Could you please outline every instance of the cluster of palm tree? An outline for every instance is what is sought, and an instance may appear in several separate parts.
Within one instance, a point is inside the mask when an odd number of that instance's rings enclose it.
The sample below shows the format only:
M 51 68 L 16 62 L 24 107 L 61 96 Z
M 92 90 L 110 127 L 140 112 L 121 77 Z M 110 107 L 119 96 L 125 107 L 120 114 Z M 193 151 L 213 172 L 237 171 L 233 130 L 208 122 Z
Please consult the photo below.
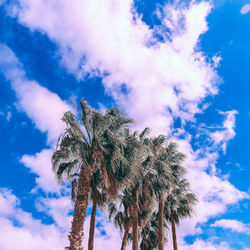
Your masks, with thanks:
M 184 179 L 185 171 L 183 164 L 185 155 L 177 151 L 177 144 L 171 141 L 165 136 L 149 137 L 149 129 L 145 128 L 142 132 L 132 132 L 129 126 L 134 121 L 128 118 L 117 108 L 108 109 L 104 114 L 91 108 L 85 100 L 81 100 L 78 115 L 74 115 L 71 111 L 65 113 L 62 119 L 67 125 L 64 133 L 59 137 L 57 147 L 52 157 L 52 166 L 57 179 L 61 183 L 71 183 L 71 197 L 74 204 L 74 210 L 71 231 L 68 237 L 70 244 L 66 249 L 75 250 L 83 249 L 82 242 L 84 235 L 83 229 L 88 205 L 92 204 L 90 228 L 89 233 L 88 249 L 93 250 L 94 243 L 95 220 L 97 207 L 108 212 L 109 217 L 119 229 L 123 236 L 121 249 L 125 250 L 128 242 L 132 241 L 132 250 L 144 249 L 142 250 L 156 249 L 163 250 L 168 237 L 168 225 L 171 224 L 174 250 L 177 250 L 176 229 L 174 224 L 179 223 L 181 219 L 192 215 L 194 206 L 197 201 L 197 197 L 191 189 L 188 180 Z

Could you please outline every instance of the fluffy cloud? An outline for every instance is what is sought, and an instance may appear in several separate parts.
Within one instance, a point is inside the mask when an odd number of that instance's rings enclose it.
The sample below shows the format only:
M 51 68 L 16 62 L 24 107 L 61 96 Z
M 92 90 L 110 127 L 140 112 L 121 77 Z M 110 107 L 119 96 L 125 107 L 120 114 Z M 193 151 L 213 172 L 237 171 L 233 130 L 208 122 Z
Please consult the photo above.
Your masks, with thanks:
M 249 197 L 246 193 L 239 190 L 224 178 L 216 175 L 217 170 L 216 165 L 219 155 L 216 151 L 215 144 L 213 144 L 212 148 L 209 147 L 205 148 L 205 151 L 198 149 L 194 151 L 189 142 L 188 139 L 184 140 L 177 140 L 181 151 L 185 153 L 188 156 L 185 164 L 188 170 L 187 177 L 192 183 L 192 187 L 198 196 L 200 202 L 196 205 L 194 216 L 190 219 L 184 219 L 178 228 L 178 238 L 181 244 L 186 245 L 183 238 L 188 235 L 199 235 L 201 232 L 201 228 L 208 220 L 226 212 L 228 206 L 234 204 L 243 199 L 248 199 Z M 221 144 L 217 144 L 218 148 Z
M 240 221 L 228 219 L 222 219 L 214 222 L 211 226 L 216 227 L 220 227 L 226 229 L 231 229 L 232 231 L 246 234 L 250 234 L 250 225 L 245 224 Z
M 45 149 L 35 155 L 25 155 L 21 158 L 21 162 L 28 168 L 32 171 L 31 172 L 37 175 L 36 180 L 37 187 L 41 188 L 43 191 L 48 192 L 58 192 L 60 189 L 60 185 L 55 181 L 55 177 L 53 173 L 52 174 L 51 159 L 53 151 L 50 149 Z
M 59 45 L 63 65 L 80 79 L 86 73 L 102 76 L 106 90 L 110 93 L 119 105 L 126 110 L 129 115 L 136 118 L 138 127 L 150 126 L 156 131 L 168 131 L 173 123 L 173 117 L 179 116 L 184 121 L 192 119 L 194 114 L 201 111 L 199 105 L 206 95 L 217 93 L 218 78 L 213 68 L 214 63 L 208 63 L 206 57 L 199 51 L 197 46 L 200 35 L 207 30 L 206 18 L 211 8 L 208 2 L 192 3 L 188 6 L 184 5 L 176 6 L 169 5 L 158 10 L 158 17 L 162 24 L 157 26 L 152 29 L 146 24 L 135 13 L 132 0 L 114 1 L 110 0 L 100 1 L 87 1 L 77 0 L 72 3 L 65 0 L 52 2 L 43 0 L 34 1 L 20 0 L 20 5 L 15 7 L 13 13 L 18 16 L 19 21 L 33 30 L 38 30 L 46 34 Z M 171 40 L 165 39 L 158 41 L 153 34 L 160 34 L 164 39 L 164 31 L 167 25 L 171 30 Z M 46 20 L 38 17 L 46 13 Z
M 247 14 L 250 10 L 250 4 L 247 4 L 242 7 L 240 12 L 242 13 L 240 14 Z
M 3 250 L 7 250 L 11 249 L 16 250 L 25 249 L 30 250 L 51 249 L 56 250 L 63 249 L 66 243 L 65 240 L 65 236 L 53 225 L 47 225 L 43 224 L 40 220 L 34 219 L 31 214 L 24 211 L 19 207 L 20 202 L 16 196 L 10 191 L 6 189 L 0 189 L 0 202 L 1 206 L 0 213 L 0 221 L 1 225 L 0 230 L 0 248 Z
M 69 197 L 70 196 L 60 196 L 62 197 L 52 198 L 40 198 L 36 203 L 36 207 L 38 211 L 43 212 L 52 217 L 56 225 L 64 231 L 69 233 L 72 217 L 70 216 L 69 215 L 72 210 L 72 203 Z
M 9 190 L 5 188 L 1 188 L 0 191 L 0 216 L 5 216 L 12 215 L 14 213 L 14 209 L 13 208 L 17 206 L 19 203 L 19 201 L 16 196 L 12 194 Z

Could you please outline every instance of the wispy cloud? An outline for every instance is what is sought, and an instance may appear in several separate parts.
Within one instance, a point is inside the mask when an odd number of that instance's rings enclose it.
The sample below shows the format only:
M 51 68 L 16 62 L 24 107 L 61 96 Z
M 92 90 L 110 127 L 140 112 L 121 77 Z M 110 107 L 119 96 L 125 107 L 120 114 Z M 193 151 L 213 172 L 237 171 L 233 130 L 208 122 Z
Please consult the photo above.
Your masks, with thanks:
M 250 10 L 250 4 L 247 4 L 243 6 L 240 11 L 242 15 L 243 14 L 247 14 Z
M 221 146 L 224 153 L 225 155 L 228 142 L 234 138 L 236 134 L 235 129 L 236 123 L 235 125 L 236 119 L 236 117 L 235 117 L 238 113 L 239 112 L 235 110 L 231 110 L 231 111 L 222 112 L 218 112 L 226 117 L 221 128 L 214 132 L 210 134 L 210 137 L 213 139 L 214 143 L 216 146 L 220 145 Z

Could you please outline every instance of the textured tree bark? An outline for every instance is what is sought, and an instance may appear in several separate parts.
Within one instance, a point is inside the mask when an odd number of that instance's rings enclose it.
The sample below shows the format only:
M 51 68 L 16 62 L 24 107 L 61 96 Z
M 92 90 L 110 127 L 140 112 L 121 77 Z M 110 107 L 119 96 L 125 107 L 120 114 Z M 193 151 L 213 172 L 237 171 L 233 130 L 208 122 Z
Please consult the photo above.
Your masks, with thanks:
M 176 231 L 174 217 L 171 213 L 171 220 L 172 234 L 173 244 L 173 248 L 174 250 L 178 250 L 177 243 Z
M 130 218 L 128 218 L 127 221 L 125 229 L 125 231 L 122 243 L 121 250 L 126 250 L 127 243 L 130 227 Z
M 91 218 L 89 232 L 88 249 L 89 250 L 93 250 L 94 244 L 94 237 L 95 227 L 96 211 L 97 205 L 95 200 L 93 200 L 93 204 L 91 214 Z
M 83 230 L 84 222 L 86 218 L 86 215 L 88 203 L 88 196 L 90 188 L 90 176 L 85 167 L 82 167 L 80 171 L 79 178 L 78 191 L 76 199 L 71 230 L 71 231 L 68 237 L 70 242 L 70 246 L 66 249 L 73 250 L 81 250 L 83 249 L 82 242 L 84 234 Z
M 158 215 L 158 250 L 164 250 L 164 227 L 163 223 L 164 211 L 164 198 L 160 198 L 159 202 Z
M 138 236 L 138 192 L 136 189 L 135 194 L 135 200 L 133 206 L 133 210 L 132 227 L 132 249 L 134 250 L 138 250 L 138 245 L 139 241 Z

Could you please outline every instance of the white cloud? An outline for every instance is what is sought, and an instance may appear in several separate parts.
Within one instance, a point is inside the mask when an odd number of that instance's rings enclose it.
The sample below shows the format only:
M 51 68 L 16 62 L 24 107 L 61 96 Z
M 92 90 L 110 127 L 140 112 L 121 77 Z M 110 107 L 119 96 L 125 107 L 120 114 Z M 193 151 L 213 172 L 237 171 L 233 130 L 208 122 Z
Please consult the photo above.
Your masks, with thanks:
M 223 242 L 221 243 L 217 245 L 218 244 L 213 244 L 213 242 L 200 240 L 196 240 L 192 245 L 185 245 L 181 246 L 181 249 L 186 250 L 218 250 L 218 249 L 223 250 L 229 250 L 231 249 L 227 242 Z
M 36 180 L 37 187 L 38 187 L 42 189 L 46 192 L 58 192 L 60 189 L 60 185 L 56 183 L 55 176 L 52 172 L 51 158 L 52 156 L 53 151 L 50 149 L 45 149 L 35 155 L 25 155 L 21 158 L 21 162 L 28 168 L 32 171 L 31 172 L 37 175 Z
M 63 231 L 68 232 L 70 231 L 70 227 L 72 218 L 69 214 L 72 210 L 73 207 L 70 199 L 69 196 L 60 196 L 62 197 L 52 198 L 40 198 L 36 203 L 36 207 L 38 211 L 43 212 L 50 216 L 54 219 L 56 225 L 62 229 Z
M 242 15 L 243 14 L 247 14 L 250 10 L 250 4 L 247 4 L 243 6 L 240 11 Z
M 16 94 L 18 100 L 17 105 L 20 109 L 26 113 L 29 118 L 33 121 L 36 127 L 43 132 L 47 132 L 48 136 L 48 141 L 50 144 L 55 142 L 59 135 L 63 130 L 65 126 L 61 119 L 65 111 L 73 109 L 64 101 L 59 98 L 57 94 L 51 92 L 47 89 L 38 84 L 36 81 L 32 81 L 27 79 L 23 70 L 22 65 L 11 50 L 6 46 L 0 43 L 0 72 L 2 72 L 7 80 L 11 82 L 11 85 Z
M 113 97 L 121 107 L 125 109 L 129 115 L 136 118 L 138 127 L 151 126 L 156 131 L 162 131 L 169 132 L 173 121 L 173 116 L 179 116 L 184 121 L 192 119 L 194 114 L 201 111 L 198 106 L 206 95 L 217 93 L 217 76 L 212 65 L 206 62 L 206 58 L 198 49 L 199 36 L 207 30 L 206 17 L 212 8 L 208 2 L 194 3 L 187 7 L 183 5 L 179 8 L 168 5 L 162 9 L 162 25 L 150 29 L 138 16 L 134 16 L 131 11 L 133 0 L 115 1 L 110 0 L 100 1 L 89 1 L 77 0 L 73 2 L 65 1 L 50 2 L 43 0 L 34 1 L 20 0 L 20 7 L 16 7 L 16 13 L 21 23 L 27 26 L 32 30 L 39 30 L 46 34 L 59 45 L 62 62 L 69 71 L 80 77 L 87 72 L 94 74 L 101 75 L 106 89 Z M 160 42 L 154 38 L 153 33 L 157 32 L 163 34 L 162 30 L 167 21 L 173 23 L 172 42 L 167 40 Z M 128 90 L 128 94 L 124 94 L 121 89 L 124 83 Z M 45 13 L 46 19 L 38 18 Z M 185 25 L 180 24 L 184 19 Z M 170 21 L 169 16 L 173 17 Z
M 12 215 L 14 212 L 13 207 L 16 207 L 19 203 L 19 202 L 15 195 L 12 194 L 9 190 L 5 188 L 1 188 L 0 191 L 0 216 L 5 216 Z
M 221 227 L 226 229 L 230 229 L 234 232 L 244 233 L 245 234 L 249 234 L 250 236 L 250 225 L 245 224 L 240 221 L 236 220 L 228 219 L 222 219 L 214 222 L 211 226 L 216 227 Z
M 227 143 L 234 138 L 236 134 L 235 131 L 235 125 L 236 119 L 235 117 L 237 113 L 238 115 L 238 111 L 234 110 L 230 110 L 232 111 L 222 112 L 219 113 L 226 116 L 226 117 L 223 123 L 223 127 L 220 129 L 219 129 L 213 133 L 210 134 L 210 136 L 213 140 L 216 147 L 221 146 L 224 153 L 225 154 L 226 153 Z
M 240 200 L 250 198 L 246 193 L 239 190 L 228 181 L 222 178 L 218 177 L 213 169 L 216 169 L 216 165 L 219 155 L 215 150 L 215 148 L 206 148 L 201 157 L 200 155 L 202 150 L 198 149 L 195 152 L 186 138 L 183 140 L 177 140 L 180 151 L 185 153 L 187 156 L 187 160 L 185 161 L 185 165 L 188 169 L 187 178 L 191 181 L 192 187 L 197 194 L 199 199 L 199 202 L 195 208 L 195 213 L 192 219 L 187 219 L 182 221 L 178 229 L 178 236 L 180 241 L 185 245 L 183 240 L 186 235 L 199 235 L 201 231 L 200 227 L 206 223 L 210 219 L 225 213 L 229 205 L 237 204 Z M 197 227 L 198 222 L 199 226 Z
M 0 232 L 0 250 L 18 250 L 22 249 L 31 250 L 49 249 L 56 250 L 63 249 L 66 243 L 65 236 L 53 225 L 45 225 L 39 220 L 32 218 L 31 214 L 24 211 L 19 207 L 20 202 L 16 196 L 6 189 L 1 189 L 0 192 L 0 225 L 1 223 Z

